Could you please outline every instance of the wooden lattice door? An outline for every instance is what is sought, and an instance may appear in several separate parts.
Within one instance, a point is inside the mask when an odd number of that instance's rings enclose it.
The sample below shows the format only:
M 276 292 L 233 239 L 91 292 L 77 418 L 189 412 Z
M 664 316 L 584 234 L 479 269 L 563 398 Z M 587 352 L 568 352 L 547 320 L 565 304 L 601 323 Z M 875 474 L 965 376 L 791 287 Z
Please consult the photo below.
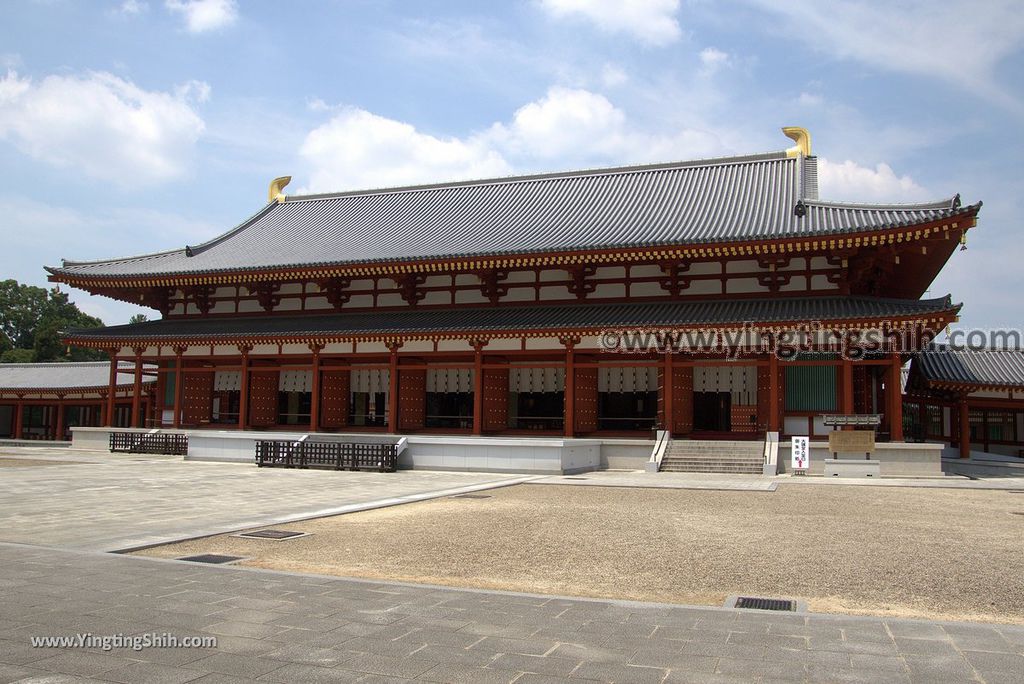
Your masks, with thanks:
M 412 430 L 423 429 L 425 421 L 426 370 L 399 370 L 399 417 L 398 426 L 400 430 Z
M 324 371 L 321 377 L 321 411 L 320 416 L 321 426 L 327 428 L 340 428 L 348 425 L 348 421 L 350 398 L 350 371 Z
M 574 378 L 574 416 L 566 416 L 566 420 L 574 420 L 575 433 L 588 433 L 598 430 L 598 368 L 576 368 Z
M 256 427 L 266 427 L 276 425 L 278 418 L 278 401 L 279 375 L 277 371 L 255 371 L 250 374 L 249 391 L 249 425 Z
M 483 374 L 483 430 L 492 432 L 505 430 L 508 426 L 509 369 L 484 369 Z
M 678 435 L 686 435 L 691 433 L 693 429 L 693 368 L 689 366 L 679 366 L 673 368 L 673 406 L 672 433 Z
M 182 394 L 182 423 L 187 426 L 196 426 L 208 424 L 211 420 L 214 377 L 213 372 L 185 372 L 183 377 Z

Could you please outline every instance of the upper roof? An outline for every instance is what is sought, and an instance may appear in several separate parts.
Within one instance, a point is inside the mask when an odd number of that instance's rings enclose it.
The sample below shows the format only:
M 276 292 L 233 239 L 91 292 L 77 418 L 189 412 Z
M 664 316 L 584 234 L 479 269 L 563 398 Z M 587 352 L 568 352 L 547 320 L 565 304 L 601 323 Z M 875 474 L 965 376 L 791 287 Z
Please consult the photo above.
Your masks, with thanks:
M 64 363 L 8 363 L 0 364 L 0 390 L 69 390 L 95 388 L 105 388 L 109 386 L 110 362 L 68 362 Z M 120 386 L 133 385 L 134 363 L 120 362 L 116 383 Z M 143 376 L 143 382 L 154 382 L 155 378 Z
M 334 266 L 451 258 L 767 240 L 870 231 L 930 222 L 976 211 L 980 204 L 962 208 L 958 197 L 930 203 L 907 205 L 875 205 L 828 202 L 817 199 L 817 158 L 778 152 L 757 155 L 396 188 L 289 197 L 269 204 L 235 228 L 206 243 L 162 253 L 93 262 L 64 261 L 62 267 L 47 269 L 55 275 L 83 278 L 147 277 L 278 268 Z M 799 201 L 807 213 L 795 211 Z
M 923 350 L 912 362 L 928 385 L 941 384 L 988 387 L 1024 388 L 1024 351 L 997 349 L 971 350 L 963 349 L 953 349 L 944 345 L 931 345 Z
M 171 318 L 117 326 L 72 330 L 65 336 L 76 344 L 137 341 L 162 344 L 182 340 L 258 340 L 273 341 L 298 338 L 350 339 L 372 337 L 422 337 L 479 334 L 486 337 L 515 336 L 533 332 L 570 331 L 597 332 L 626 329 L 689 329 L 705 326 L 741 327 L 745 324 L 773 324 L 821 321 L 869 321 L 934 317 L 957 312 L 960 307 L 948 296 L 923 301 L 857 296 L 780 297 L 769 299 L 753 299 L 597 304 L 570 304 L 452 309 L 425 309 L 379 312 L 371 316 L 358 312 L 302 315 Z

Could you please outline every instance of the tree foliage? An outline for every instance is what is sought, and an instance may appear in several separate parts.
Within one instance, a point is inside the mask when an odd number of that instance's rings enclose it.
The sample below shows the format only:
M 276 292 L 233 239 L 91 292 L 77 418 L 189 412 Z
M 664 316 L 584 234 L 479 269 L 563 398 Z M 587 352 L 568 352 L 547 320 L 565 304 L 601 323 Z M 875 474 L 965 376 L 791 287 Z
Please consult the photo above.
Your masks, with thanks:
M 60 339 L 62 333 L 70 329 L 100 327 L 104 324 L 101 320 L 84 313 L 58 288 L 49 289 L 21 284 L 14 280 L 0 281 L 0 362 L 36 362 L 102 360 L 107 357 L 100 351 L 72 347 L 69 354 Z

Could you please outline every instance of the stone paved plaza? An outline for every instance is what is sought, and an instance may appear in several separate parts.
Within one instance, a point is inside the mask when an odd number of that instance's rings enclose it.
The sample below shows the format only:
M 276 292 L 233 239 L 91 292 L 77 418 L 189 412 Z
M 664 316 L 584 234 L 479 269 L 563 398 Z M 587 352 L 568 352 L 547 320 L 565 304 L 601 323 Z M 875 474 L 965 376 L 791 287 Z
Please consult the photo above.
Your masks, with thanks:
M 365 507 L 416 500 L 460 491 L 520 481 L 517 477 L 483 473 L 402 471 L 389 473 L 262 469 L 246 464 L 186 462 L 180 457 L 122 454 L 61 449 L 3 447 L 2 454 L 13 459 L 48 460 L 62 465 L 5 467 L 0 472 L 0 540 L 58 547 L 109 551 L 303 518 L 357 510 Z
M 817 614 L 769 613 L 727 609 L 543 596 L 348 579 L 110 554 L 102 551 L 506 485 L 533 478 L 479 474 L 414 472 L 388 474 L 269 470 L 236 464 L 184 463 L 180 458 L 116 455 L 56 449 L 4 447 L 0 479 L 0 682 L 243 682 L 514 682 L 521 684 L 561 681 L 656 682 L 1020 682 L 1024 676 L 1024 626 L 929 622 Z M 172 633 L 175 637 L 216 636 L 216 649 L 113 649 L 32 648 L 32 636 L 72 636 L 82 633 L 100 636 Z M 751 496 L 771 496 L 774 486 L 755 479 L 678 477 L 658 480 L 657 486 L 751 490 Z M 588 474 L 586 480 L 551 478 L 552 484 L 646 485 L 642 474 Z M 1007 581 L 1016 581 L 1016 571 L 1008 568 Z
M 1019 682 L 1024 671 L 1024 627 L 758 612 L 539 596 L 362 581 L 103 554 L 0 544 L 0 682 L 39 677 L 37 681 L 218 682 L 255 680 L 273 682 L 515 682 L 525 684 L 569 680 L 646 683 L 679 682 Z M 31 636 L 142 634 L 149 633 L 219 637 L 216 649 L 75 650 L 31 648 Z M 55 672 L 83 678 L 45 679 Z

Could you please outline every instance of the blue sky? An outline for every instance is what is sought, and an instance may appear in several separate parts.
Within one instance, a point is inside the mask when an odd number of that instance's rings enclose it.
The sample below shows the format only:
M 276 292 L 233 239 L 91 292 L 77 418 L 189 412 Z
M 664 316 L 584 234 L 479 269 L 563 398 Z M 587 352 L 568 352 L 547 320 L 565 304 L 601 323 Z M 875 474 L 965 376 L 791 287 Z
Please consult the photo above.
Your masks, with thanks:
M 0 156 L 3 247 L 0 253 L 0 277 L 44 286 L 44 265 L 157 251 L 201 242 L 237 224 L 262 206 L 272 177 L 293 175 L 287 192 L 320 191 L 779 150 L 791 145 L 778 130 L 786 124 L 810 128 L 820 161 L 823 198 L 859 201 L 921 201 L 961 194 L 965 202 L 986 202 L 966 250 L 955 254 L 928 294 L 964 301 L 964 326 L 1021 326 L 1024 250 L 1020 242 L 1024 191 L 1024 18 L 1020 2 L 854 2 L 729 0 L 529 0 L 521 2 L 233 2 L 229 0 L 40 0 L 7 5 L 0 31 Z M 83 309 L 115 325 L 137 311 L 133 307 L 76 291 L 73 297 Z

